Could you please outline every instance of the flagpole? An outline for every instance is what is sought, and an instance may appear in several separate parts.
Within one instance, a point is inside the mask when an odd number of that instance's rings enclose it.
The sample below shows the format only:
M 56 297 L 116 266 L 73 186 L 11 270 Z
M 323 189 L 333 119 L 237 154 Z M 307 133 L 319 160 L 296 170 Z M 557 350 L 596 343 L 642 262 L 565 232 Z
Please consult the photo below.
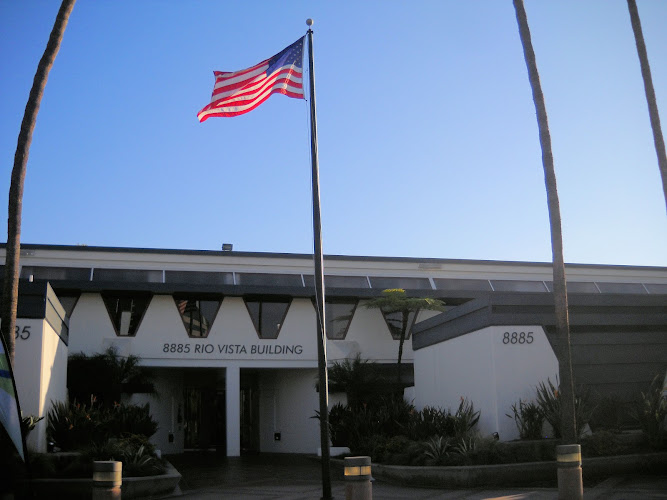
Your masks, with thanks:
M 322 500 L 331 500 L 330 462 L 328 404 L 328 387 L 326 345 L 325 298 L 321 226 L 321 219 L 319 185 L 315 91 L 313 52 L 313 32 L 311 28 L 313 20 L 309 18 L 306 22 L 309 27 L 307 32 L 309 49 L 309 71 L 310 105 L 312 180 L 313 212 L 314 263 L 315 271 L 315 291 L 317 314 L 319 401 L 322 484 Z

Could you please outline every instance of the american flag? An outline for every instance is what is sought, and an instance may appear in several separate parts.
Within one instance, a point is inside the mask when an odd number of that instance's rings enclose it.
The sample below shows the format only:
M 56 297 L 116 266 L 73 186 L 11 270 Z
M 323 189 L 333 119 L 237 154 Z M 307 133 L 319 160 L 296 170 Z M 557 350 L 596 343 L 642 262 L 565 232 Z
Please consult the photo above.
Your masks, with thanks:
M 272 57 L 250 68 L 234 72 L 214 72 L 215 78 L 215 83 L 210 104 L 203 108 L 197 115 L 200 123 L 211 117 L 231 117 L 246 113 L 254 109 L 266 100 L 274 93 L 280 93 L 293 98 L 304 98 L 302 79 L 303 69 L 303 49 L 305 36 Z

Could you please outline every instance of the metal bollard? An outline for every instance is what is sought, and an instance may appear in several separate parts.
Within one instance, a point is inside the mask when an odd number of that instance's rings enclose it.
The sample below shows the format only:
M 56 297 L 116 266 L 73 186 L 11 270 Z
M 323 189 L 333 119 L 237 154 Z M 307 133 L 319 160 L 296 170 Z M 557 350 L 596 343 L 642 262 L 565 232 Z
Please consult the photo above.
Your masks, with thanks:
M 576 443 L 571 445 L 562 445 L 556 446 L 558 493 L 559 500 L 583 500 L 583 490 L 581 460 L 581 447 Z
M 367 456 L 361 456 L 359 457 L 346 457 L 344 461 L 345 495 L 346 500 L 372 500 L 371 465 L 371 458 Z
M 116 461 L 94 461 L 93 466 L 93 492 L 92 496 L 93 500 L 114 500 L 121 499 L 122 473 L 122 462 Z

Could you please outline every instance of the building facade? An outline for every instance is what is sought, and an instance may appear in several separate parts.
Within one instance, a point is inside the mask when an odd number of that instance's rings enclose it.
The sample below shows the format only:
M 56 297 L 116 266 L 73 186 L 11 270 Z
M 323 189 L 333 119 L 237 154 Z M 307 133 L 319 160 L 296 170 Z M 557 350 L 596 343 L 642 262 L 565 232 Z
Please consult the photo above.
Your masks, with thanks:
M 97 354 L 112 346 L 121 355 L 136 354 L 151 373 L 156 392 L 131 395 L 132 402 L 148 402 L 160 428 L 152 440 L 163 453 L 178 453 L 188 449 L 219 449 L 234 457 L 244 452 L 315 453 L 319 445 L 317 386 L 317 339 L 312 256 L 290 254 L 24 245 L 21 252 L 19 330 L 36 320 L 56 325 L 46 335 L 52 344 L 53 388 L 30 413 L 44 415 L 50 400 L 64 398 L 63 358 L 74 353 Z M 405 394 L 418 407 L 429 405 L 456 408 L 460 396 L 468 397 L 482 412 L 480 431 L 514 437 L 504 413 L 540 381 L 556 377 L 558 366 L 552 351 L 551 264 L 435 259 L 326 256 L 325 261 L 327 352 L 329 363 L 357 356 L 388 366 L 396 362 L 398 347 L 397 319 L 363 305 L 387 288 L 403 288 L 411 296 L 436 297 L 448 304 L 446 312 L 422 311 L 416 317 L 402 357 L 415 381 Z M 567 274 L 572 299 L 575 339 L 583 332 L 604 347 L 578 350 L 579 377 L 609 393 L 627 394 L 630 387 L 616 377 L 619 371 L 634 374 L 630 385 L 639 386 L 667 367 L 667 269 L 653 267 L 568 265 Z M 38 347 L 19 335 L 17 339 L 17 383 L 20 397 L 34 391 L 22 360 Z M 30 293 L 52 298 L 59 315 L 31 307 L 26 300 Z M 602 351 L 606 368 L 588 373 Z

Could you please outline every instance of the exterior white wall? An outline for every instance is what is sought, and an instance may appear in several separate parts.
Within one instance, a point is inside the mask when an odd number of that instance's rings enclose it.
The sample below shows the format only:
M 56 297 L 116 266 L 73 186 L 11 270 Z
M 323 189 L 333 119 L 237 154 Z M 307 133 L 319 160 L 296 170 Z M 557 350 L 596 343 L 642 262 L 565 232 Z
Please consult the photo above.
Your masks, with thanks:
M 17 318 L 18 333 L 16 341 L 14 372 L 20 407 L 24 416 L 33 415 L 46 418 L 39 422 L 29 436 L 27 443 L 28 448 L 37 452 L 46 452 L 46 430 L 47 426 L 46 417 L 53 401 L 66 401 L 67 397 L 66 381 L 68 349 L 46 320 Z
M 183 379 L 181 370 L 156 369 L 150 371 L 151 379 L 154 385 L 155 390 L 154 394 L 133 394 L 129 399 L 130 403 L 141 405 L 149 402 L 151 415 L 158 423 L 158 430 L 149 440 L 164 454 L 182 453 L 184 445 L 183 404 Z M 169 436 L 173 435 L 173 439 L 170 443 Z
M 524 401 L 535 400 L 536 385 L 548 378 L 555 382 L 559 364 L 541 326 L 493 326 L 415 351 L 415 405 L 419 410 L 426 406 L 434 406 L 456 410 L 462 397 L 472 401 L 476 410 L 481 410 L 478 428 L 481 434 L 488 435 L 498 431 L 501 440 L 510 440 L 518 438 L 518 431 L 513 419 L 505 416 L 512 413 L 510 407 L 520 399 Z M 512 332 L 532 334 L 533 341 L 529 343 L 511 343 Z
M 296 453 L 315 454 L 319 446 L 319 421 L 313 417 L 319 408 L 319 396 L 315 389 L 317 370 L 313 369 L 303 370 L 272 370 L 260 373 L 259 382 L 260 406 L 260 451 L 275 453 Z M 275 441 L 273 435 L 278 431 L 281 435 L 281 441 Z

